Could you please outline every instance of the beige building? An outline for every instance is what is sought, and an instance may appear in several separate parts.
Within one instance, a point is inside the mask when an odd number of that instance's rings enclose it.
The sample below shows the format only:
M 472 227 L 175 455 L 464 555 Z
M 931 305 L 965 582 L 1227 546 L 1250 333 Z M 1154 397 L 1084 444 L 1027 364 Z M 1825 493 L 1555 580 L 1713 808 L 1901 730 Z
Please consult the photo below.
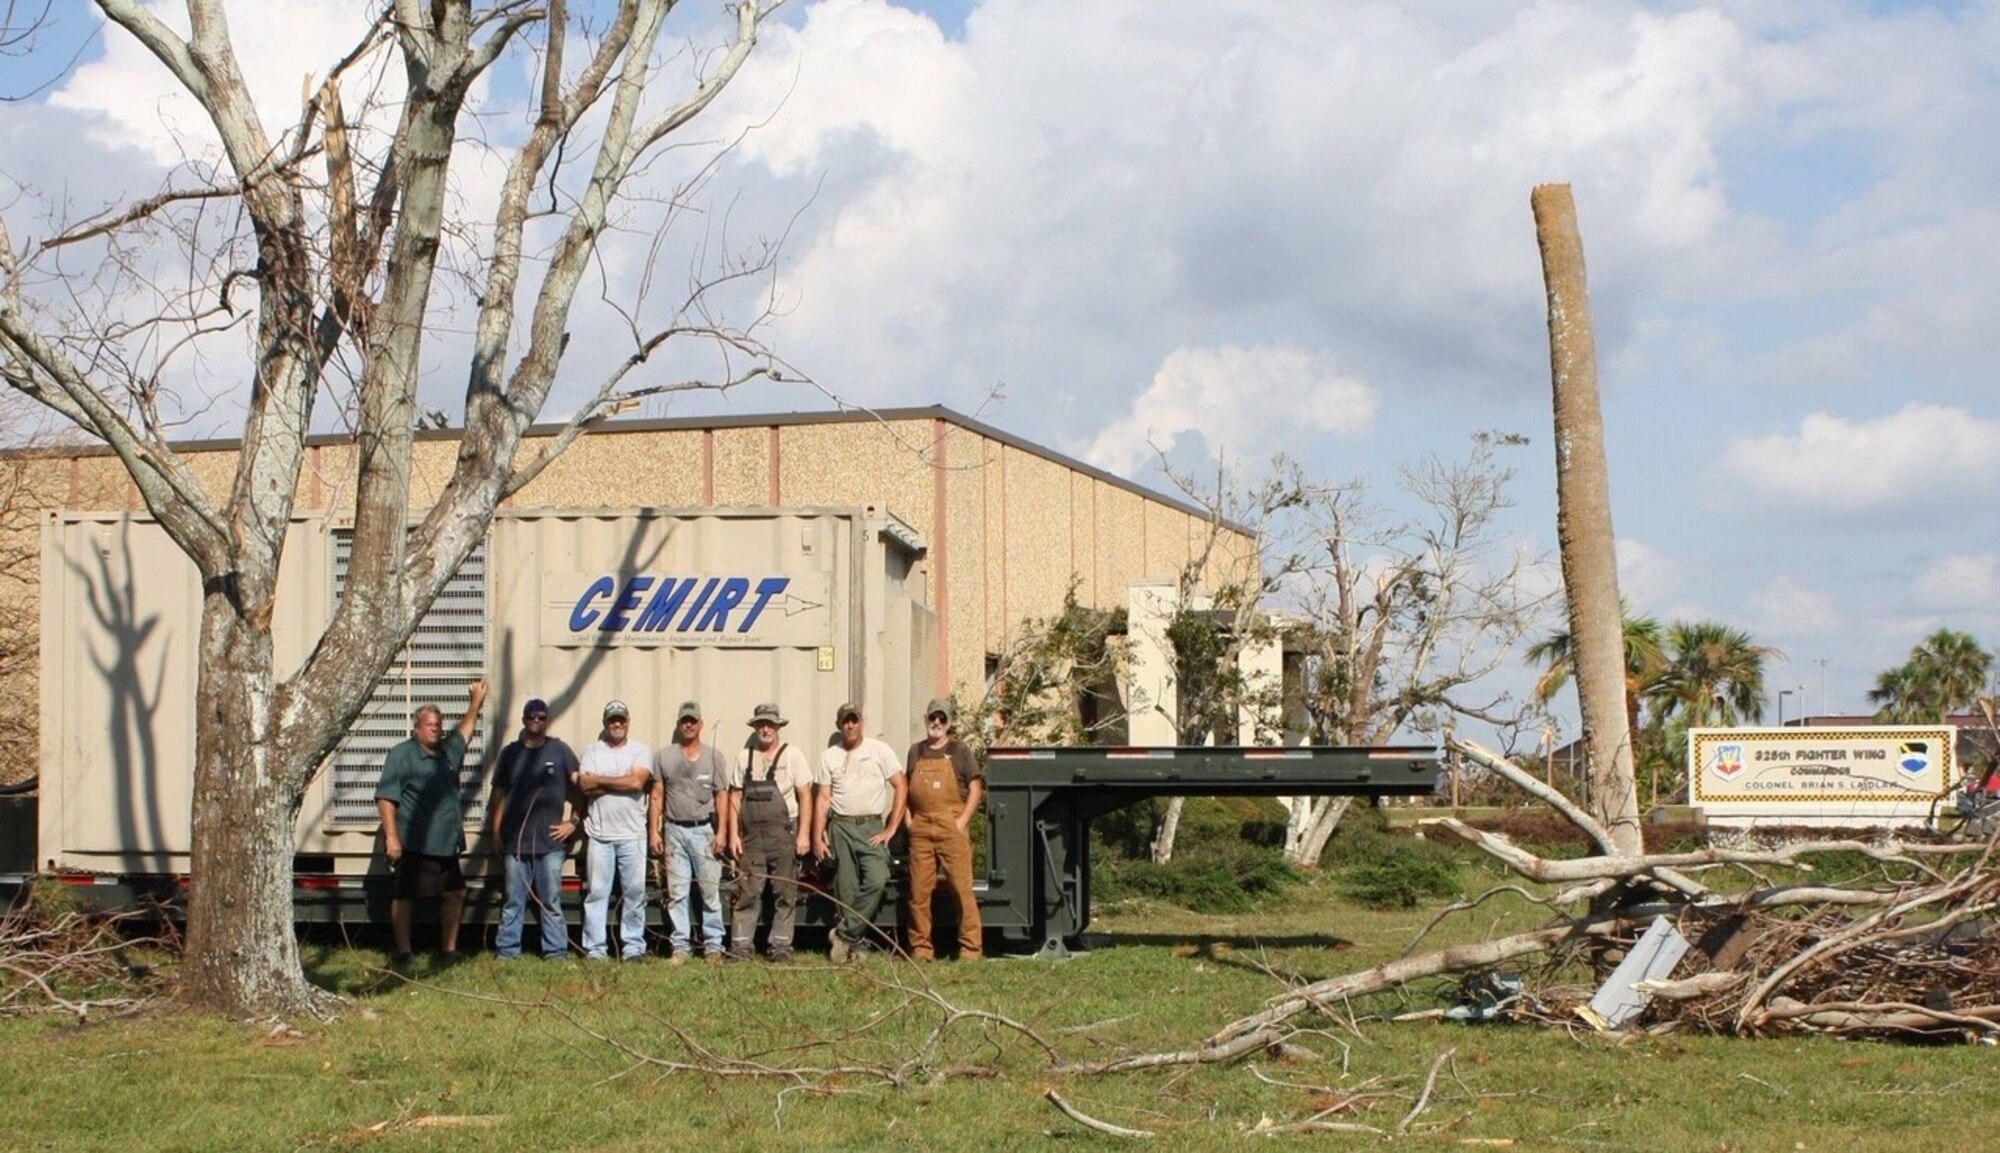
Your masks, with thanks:
M 502 517 L 546 510 L 630 510 L 682 515 L 708 510 L 857 509 L 907 530 L 913 563 L 904 577 L 912 601 L 926 607 L 936 634 L 910 678 L 916 699 L 951 691 L 978 696 L 991 664 L 1024 620 L 1057 612 L 1073 580 L 1081 603 L 1098 608 L 1125 605 L 1130 586 L 1173 578 L 1220 533 L 1208 560 L 1211 587 L 1255 562 L 1255 541 L 1235 526 L 1212 527 L 1205 509 L 1139 486 L 946 409 L 931 407 L 882 411 L 609 422 L 581 439 L 503 509 Z M 46 540 L 62 514 L 145 513 L 136 490 L 115 458 L 101 450 L 43 451 L 10 459 L 34 481 L 27 490 L 48 514 L 0 528 L 0 547 Z M 302 475 L 297 514 L 338 524 L 351 495 L 353 445 L 340 437 L 315 438 Z M 457 433 L 421 432 L 412 474 L 419 505 L 430 500 L 451 469 Z M 234 441 L 182 445 L 195 472 L 218 494 L 226 491 L 233 467 Z M 15 701 L 41 698 L 40 668 L 32 662 L 0 684 Z M 0 593 L 40 617 L 39 589 L 31 573 Z M 27 775 L 33 767 L 16 762 L 0 766 L 0 785 Z

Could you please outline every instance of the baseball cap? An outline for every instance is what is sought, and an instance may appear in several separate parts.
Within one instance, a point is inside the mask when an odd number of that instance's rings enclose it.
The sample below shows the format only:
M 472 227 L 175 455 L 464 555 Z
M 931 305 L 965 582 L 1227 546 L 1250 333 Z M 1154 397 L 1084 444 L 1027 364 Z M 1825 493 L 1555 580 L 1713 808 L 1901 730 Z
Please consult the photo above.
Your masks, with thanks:
M 524 706 L 522 712 L 524 718 L 537 714 L 546 714 L 550 711 L 547 702 L 540 698 L 530 698 Z
M 614 699 L 608 702 L 604 707 L 602 715 L 603 720 L 608 721 L 615 718 L 629 719 L 630 715 L 627 705 L 621 700 Z
M 694 700 L 685 700 L 680 706 L 677 713 L 677 721 L 683 719 L 694 719 L 698 721 L 702 719 L 702 711 L 698 702 Z
M 836 723 L 844 721 L 850 716 L 858 718 L 863 715 L 862 710 L 856 705 L 852 703 L 843 703 L 836 711 Z
M 948 723 L 953 719 L 953 709 L 949 699 L 941 697 L 932 699 L 926 707 L 924 715 L 926 720 L 933 715 L 942 714 Z

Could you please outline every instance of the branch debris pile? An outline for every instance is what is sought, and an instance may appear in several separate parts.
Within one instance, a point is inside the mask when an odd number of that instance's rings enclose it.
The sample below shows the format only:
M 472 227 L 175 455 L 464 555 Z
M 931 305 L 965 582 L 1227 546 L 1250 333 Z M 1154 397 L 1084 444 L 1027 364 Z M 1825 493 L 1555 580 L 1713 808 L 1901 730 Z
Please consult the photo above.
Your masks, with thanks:
M 161 937 L 136 937 L 129 932 L 136 915 L 87 915 L 79 911 L 47 912 L 31 901 L 0 916 L 0 1017 L 62 1012 L 83 1023 L 94 1013 L 130 1014 L 150 1008 L 167 990 L 162 976 L 133 960 L 134 952 L 152 947 L 178 954 L 179 942 Z

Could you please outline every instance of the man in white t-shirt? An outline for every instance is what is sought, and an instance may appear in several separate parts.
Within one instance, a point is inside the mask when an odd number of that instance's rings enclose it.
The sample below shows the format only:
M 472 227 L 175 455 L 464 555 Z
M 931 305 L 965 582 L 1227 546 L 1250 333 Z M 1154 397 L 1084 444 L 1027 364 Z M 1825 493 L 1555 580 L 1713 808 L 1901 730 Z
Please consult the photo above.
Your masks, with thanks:
M 583 827 L 587 837 L 587 887 L 583 919 L 583 945 L 586 958 L 602 960 L 608 957 L 607 925 L 609 905 L 615 879 L 621 902 L 622 960 L 635 962 L 645 957 L 645 875 L 647 852 L 647 820 L 652 754 L 646 743 L 630 739 L 630 711 L 622 700 L 612 700 L 603 708 L 603 735 L 582 753 L 576 784 L 588 803 Z
M 889 842 L 905 816 L 906 792 L 903 761 L 884 741 L 865 735 L 860 707 L 844 703 L 835 714 L 841 740 L 823 751 L 815 777 L 814 853 L 822 860 L 830 856 L 835 860 L 835 896 L 840 908 L 839 924 L 830 936 L 830 958 L 836 965 L 848 961 L 873 931 L 873 921 L 885 895 L 889 871 Z

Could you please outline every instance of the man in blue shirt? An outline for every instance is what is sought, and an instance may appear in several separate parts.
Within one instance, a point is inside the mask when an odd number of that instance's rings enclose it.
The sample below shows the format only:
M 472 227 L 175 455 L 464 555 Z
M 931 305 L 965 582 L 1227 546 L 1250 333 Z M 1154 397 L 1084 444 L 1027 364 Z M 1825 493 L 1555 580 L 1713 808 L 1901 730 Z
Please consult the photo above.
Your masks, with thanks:
M 580 768 L 577 756 L 565 742 L 548 734 L 550 715 L 545 700 L 529 699 L 523 710 L 520 738 L 504 747 L 497 761 L 489 809 L 495 848 L 505 870 L 506 896 L 495 944 L 496 956 L 506 960 L 520 957 L 525 917 L 532 896 L 540 927 L 542 956 L 555 960 L 567 955 L 569 941 L 561 900 L 561 877 L 569 843 L 579 826 L 569 801 L 571 776 Z

